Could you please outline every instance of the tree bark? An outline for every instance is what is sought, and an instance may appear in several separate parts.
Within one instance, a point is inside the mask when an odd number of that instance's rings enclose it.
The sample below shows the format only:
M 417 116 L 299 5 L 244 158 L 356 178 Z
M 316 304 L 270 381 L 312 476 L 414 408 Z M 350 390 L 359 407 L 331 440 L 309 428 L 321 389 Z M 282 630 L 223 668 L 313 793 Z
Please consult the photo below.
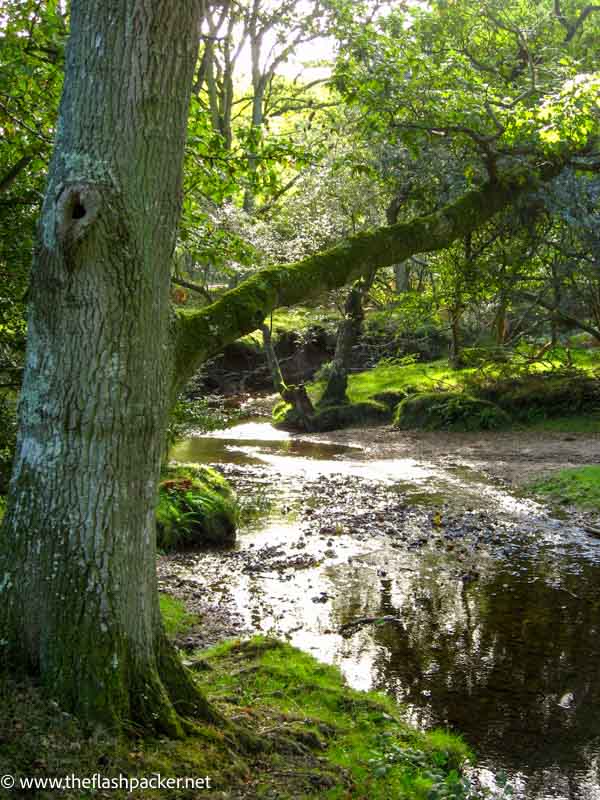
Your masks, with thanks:
M 71 5 L 71 31 L 55 149 L 51 164 L 31 280 L 28 348 L 20 411 L 20 427 L 9 505 L 0 536 L 0 625 L 5 658 L 34 670 L 62 706 L 86 720 L 118 725 L 125 719 L 171 734 L 181 733 L 180 713 L 211 713 L 167 643 L 161 625 L 156 584 L 154 506 L 172 383 L 169 298 L 170 264 L 179 214 L 187 112 L 199 33 L 196 1 L 76 0 Z
M 326 386 L 318 405 L 340 405 L 348 402 L 347 392 L 348 376 L 353 349 L 361 335 L 364 318 L 364 301 L 372 286 L 376 271 L 372 270 L 369 275 L 355 283 L 349 291 L 346 301 L 344 318 L 339 325 L 334 356 L 331 366 L 331 371 Z
M 408 292 L 410 288 L 410 263 L 407 261 L 394 265 L 394 276 L 396 289 L 396 293 L 400 294 Z

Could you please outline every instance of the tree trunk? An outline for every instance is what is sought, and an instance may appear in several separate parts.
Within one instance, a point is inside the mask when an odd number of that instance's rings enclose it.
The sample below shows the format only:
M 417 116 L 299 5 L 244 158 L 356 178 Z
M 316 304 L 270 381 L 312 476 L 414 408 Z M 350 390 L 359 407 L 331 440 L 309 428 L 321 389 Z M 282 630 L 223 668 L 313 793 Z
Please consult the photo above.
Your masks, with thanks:
M 345 306 L 345 315 L 338 329 L 335 352 L 330 373 L 325 390 L 318 405 L 339 405 L 348 402 L 347 392 L 348 376 L 353 349 L 361 335 L 364 318 L 364 301 L 373 283 L 375 273 L 373 269 L 367 277 L 356 282 L 348 294 Z
M 315 411 L 312 402 L 309 397 L 305 386 L 301 384 L 295 386 L 286 384 L 272 341 L 271 330 L 269 326 L 264 323 L 260 327 L 263 338 L 263 347 L 275 389 L 281 396 L 283 400 L 292 405 L 298 414 L 300 424 L 307 431 L 312 430 Z
M 264 322 L 260 327 L 263 339 L 263 347 L 275 391 L 281 394 L 284 390 L 286 386 L 281 369 L 272 341 L 271 328 Z
M 560 276 L 558 270 L 556 260 L 551 263 L 552 279 L 553 307 L 560 308 L 562 300 L 562 296 Z M 553 347 L 557 347 L 559 340 L 559 321 L 555 315 L 550 315 L 550 325 L 551 343 Z
M 199 24 L 196 1 L 75 0 L 71 7 L 71 32 L 55 150 L 51 163 L 31 281 L 28 349 L 20 412 L 20 428 L 8 509 L 0 537 L 0 625 L 6 657 L 36 671 L 62 706 L 86 720 L 118 726 L 125 719 L 175 735 L 182 731 L 179 713 L 210 713 L 165 639 L 160 620 L 156 582 L 154 507 L 168 410 L 172 395 L 169 295 L 170 265 L 180 207 L 183 151 L 192 74 L 197 52 Z
M 394 276 L 396 289 L 396 293 L 400 294 L 408 292 L 410 288 L 410 265 L 408 261 L 404 261 L 404 262 L 394 265 Z
M 460 324 L 462 313 L 462 307 L 454 306 L 450 310 L 450 328 L 451 336 L 449 357 L 449 361 L 453 369 L 460 369 L 462 365 L 462 354 L 461 356 L 462 346 Z

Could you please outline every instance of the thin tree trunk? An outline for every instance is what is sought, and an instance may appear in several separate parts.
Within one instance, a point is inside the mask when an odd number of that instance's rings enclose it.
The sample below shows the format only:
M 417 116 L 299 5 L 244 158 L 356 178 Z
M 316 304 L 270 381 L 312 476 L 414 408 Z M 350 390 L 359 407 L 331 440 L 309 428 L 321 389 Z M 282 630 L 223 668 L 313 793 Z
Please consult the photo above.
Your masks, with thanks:
M 376 271 L 372 269 L 368 276 L 356 282 L 349 291 L 346 301 L 344 318 L 338 328 L 335 353 L 326 387 L 319 403 L 321 405 L 338 405 L 349 402 L 347 395 L 348 373 L 350 368 L 353 349 L 361 335 L 364 318 L 364 301 L 372 286 Z
M 450 364 L 455 369 L 459 369 L 462 365 L 461 353 L 462 347 L 460 321 L 462 314 L 462 307 L 455 306 L 450 309 L 450 328 L 451 336 L 449 358 Z
M 292 405 L 297 413 L 299 418 L 298 422 L 307 430 L 313 429 L 312 423 L 315 413 L 313 405 L 303 384 L 293 386 L 286 384 L 272 341 L 271 330 L 267 324 L 263 323 L 260 327 L 263 338 L 263 347 L 275 389 L 281 396 L 283 400 Z
M 562 297 L 560 277 L 558 273 L 556 261 L 554 259 L 551 266 L 552 272 L 552 282 L 553 304 L 554 308 L 560 308 Z M 559 338 L 559 322 L 556 316 L 553 313 L 550 317 L 551 335 L 551 343 L 553 347 L 557 346 Z
M 169 269 L 179 214 L 186 121 L 199 29 L 196 0 L 181 0 L 175 5 L 156 0 L 73 1 L 64 90 L 31 280 L 28 348 L 20 411 L 20 428 L 8 510 L 0 535 L 0 626 L 6 657 L 36 671 L 62 706 L 87 720 L 116 725 L 127 719 L 174 735 L 182 732 L 179 713 L 211 713 L 166 641 L 161 625 L 156 584 L 154 507 L 168 410 L 172 395 L 172 352 L 170 348 Z
M 394 275 L 396 291 L 399 294 L 409 291 L 410 287 L 410 265 L 408 261 L 405 261 L 394 266 Z
M 286 387 L 281 368 L 273 345 L 270 325 L 263 323 L 260 327 L 263 339 L 263 347 L 275 391 L 281 394 Z

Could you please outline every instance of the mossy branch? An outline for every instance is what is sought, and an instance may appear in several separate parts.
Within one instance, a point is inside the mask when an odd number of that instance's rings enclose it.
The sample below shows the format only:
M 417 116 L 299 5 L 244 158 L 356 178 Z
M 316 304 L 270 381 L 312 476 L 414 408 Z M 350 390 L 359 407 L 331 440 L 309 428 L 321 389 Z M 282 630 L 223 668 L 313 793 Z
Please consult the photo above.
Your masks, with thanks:
M 265 317 L 278 307 L 291 306 L 329 290 L 338 288 L 374 270 L 399 263 L 416 254 L 443 249 L 491 219 L 495 214 L 521 196 L 559 173 L 563 165 L 548 163 L 537 171 L 520 172 L 486 184 L 433 213 L 406 222 L 379 228 L 353 236 L 332 248 L 289 265 L 266 267 L 210 305 L 191 313 L 178 312 L 175 334 L 175 383 L 181 389 L 203 362 L 219 352 L 228 344 L 260 327 Z

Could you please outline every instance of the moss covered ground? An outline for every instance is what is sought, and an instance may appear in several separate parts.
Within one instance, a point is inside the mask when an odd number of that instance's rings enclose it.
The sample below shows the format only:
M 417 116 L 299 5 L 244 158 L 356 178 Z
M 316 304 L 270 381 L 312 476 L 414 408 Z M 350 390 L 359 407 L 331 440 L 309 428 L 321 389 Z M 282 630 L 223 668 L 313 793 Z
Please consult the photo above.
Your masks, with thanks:
M 555 474 L 536 482 L 530 486 L 531 490 L 554 503 L 562 505 L 572 505 L 585 510 L 600 511 L 600 466 L 586 466 L 578 468 L 564 469 Z
M 184 602 L 167 594 L 160 594 L 159 598 L 161 614 L 167 635 L 173 638 L 185 632 L 198 622 L 198 617 L 187 612 Z
M 105 777 L 124 775 L 141 779 L 156 772 L 165 777 L 210 777 L 212 792 L 186 788 L 95 791 L 67 790 L 59 795 L 67 800 L 83 800 L 88 797 L 142 800 L 195 800 L 199 797 L 238 798 L 276 798 L 298 800 L 305 798 L 369 798 L 373 800 L 430 800 L 434 798 L 467 798 L 469 794 L 460 771 L 470 753 L 460 738 L 443 730 L 421 733 L 407 725 L 394 702 L 383 696 L 348 689 L 337 670 L 286 644 L 262 637 L 245 642 L 233 641 L 201 653 L 196 673 L 199 686 L 232 724 L 250 730 L 262 742 L 261 750 L 249 752 L 237 743 L 235 733 L 205 725 L 196 735 L 180 740 L 113 737 L 104 732 L 84 732 L 76 720 L 48 702 L 31 682 L 4 679 L 0 685 L 0 774 L 41 777 L 88 776 L 98 773 Z M 28 795 L 45 800 L 57 797 L 56 790 L 39 790 Z
M 498 404 L 512 417 L 513 423 L 521 429 L 544 430 L 562 432 L 600 432 L 600 408 L 591 403 L 584 393 L 577 394 L 573 374 L 578 373 L 580 386 L 587 391 L 582 382 L 588 377 L 591 385 L 600 367 L 600 353 L 596 350 L 566 350 L 558 348 L 537 361 L 527 365 L 526 370 L 519 362 L 511 372 L 510 365 L 489 363 L 483 368 L 479 365 L 457 370 L 452 369 L 447 359 L 409 363 L 385 361 L 371 369 L 349 375 L 348 396 L 352 404 L 380 400 L 391 406 L 403 400 L 407 393 L 464 392 Z M 316 381 L 307 388 L 313 402 L 317 402 L 324 389 L 323 382 Z

